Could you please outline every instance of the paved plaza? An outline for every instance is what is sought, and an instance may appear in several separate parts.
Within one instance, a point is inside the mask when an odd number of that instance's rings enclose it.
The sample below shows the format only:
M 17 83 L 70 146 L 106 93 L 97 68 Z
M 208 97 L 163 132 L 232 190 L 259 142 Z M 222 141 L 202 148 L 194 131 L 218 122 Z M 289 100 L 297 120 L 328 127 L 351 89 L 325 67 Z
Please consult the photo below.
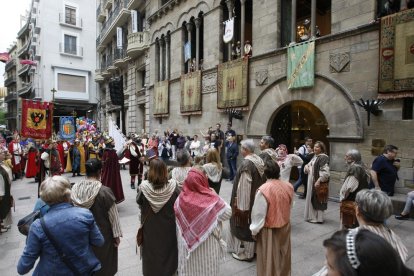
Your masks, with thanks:
M 339 227 L 339 204 L 334 202 L 329 202 L 326 214 L 326 220 L 324 224 L 311 224 L 303 221 L 304 200 L 295 197 L 291 218 L 292 228 L 292 275 L 296 276 L 305 275 L 311 275 L 323 265 L 325 260 L 322 241 L 332 235 Z M 37 195 L 37 184 L 31 179 L 25 179 L 12 182 L 12 193 L 16 201 L 16 210 L 13 214 L 13 228 L 0 236 L 0 276 L 17 275 L 16 266 L 25 244 L 25 236 L 21 235 L 15 226 L 18 220 L 32 211 Z M 139 210 L 135 201 L 136 191 L 130 188 L 128 170 L 121 171 L 125 196 L 125 201 L 118 205 L 124 237 L 122 238 L 119 250 L 119 262 L 118 275 L 142 275 L 140 255 L 136 253 L 135 240 L 139 219 Z M 414 221 L 400 221 L 390 218 L 389 224 L 402 239 L 409 251 L 409 259 L 407 263 L 410 268 L 414 269 L 414 241 L 413 237 L 414 227 Z M 256 275 L 256 268 L 255 261 L 251 263 L 236 261 L 228 253 L 225 260 L 221 266 L 221 275 L 238 275 L 243 276 Z M 232 184 L 227 181 L 223 181 L 220 194 L 227 202 L 230 198 Z M 71 174 L 64 174 L 73 182 L 79 181 L 82 177 L 71 177 Z M 224 225 L 228 230 L 228 222 Z

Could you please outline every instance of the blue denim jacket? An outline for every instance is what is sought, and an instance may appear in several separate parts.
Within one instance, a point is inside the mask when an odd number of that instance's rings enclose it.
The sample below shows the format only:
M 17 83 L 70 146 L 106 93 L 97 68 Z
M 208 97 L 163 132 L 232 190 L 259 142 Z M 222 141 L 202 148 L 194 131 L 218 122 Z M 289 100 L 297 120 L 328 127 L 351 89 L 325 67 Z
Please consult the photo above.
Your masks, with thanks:
M 98 271 L 101 267 L 100 263 L 93 253 L 90 245 L 101 246 L 104 244 L 104 239 L 96 223 L 92 214 L 88 209 L 75 207 L 68 203 L 60 203 L 51 206 L 48 212 L 44 217 L 45 223 L 52 235 L 60 246 L 62 250 L 68 257 L 82 275 L 89 275 L 94 271 Z M 41 257 L 32 275 L 40 275 L 44 276 L 51 275 L 63 275 L 68 276 L 74 274 L 61 260 L 57 252 L 46 236 L 38 219 L 32 223 L 25 248 L 21 257 L 18 263 L 17 270 L 19 274 L 26 274 L 32 269 L 38 257 Z

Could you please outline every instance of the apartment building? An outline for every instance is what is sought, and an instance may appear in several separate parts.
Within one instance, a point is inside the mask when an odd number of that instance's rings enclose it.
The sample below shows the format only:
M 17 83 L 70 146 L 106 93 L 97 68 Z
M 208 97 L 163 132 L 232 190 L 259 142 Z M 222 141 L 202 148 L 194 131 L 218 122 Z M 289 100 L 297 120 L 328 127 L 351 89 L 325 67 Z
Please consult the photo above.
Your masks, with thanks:
M 13 43 L 8 50 L 8 52 L 10 59 L 5 65 L 5 76 L 4 85 L 7 89 L 7 95 L 4 99 L 4 102 L 7 106 L 7 111 L 5 117 L 7 124 L 7 128 L 11 130 L 17 129 L 17 44 Z
M 100 0 L 96 2 L 96 21 L 98 22 L 96 44 L 97 54 L 97 67 L 95 73 L 95 80 L 98 84 L 99 95 L 99 120 L 102 129 L 109 129 L 107 124 L 110 119 L 119 126 L 123 128 L 124 133 L 135 132 L 140 132 L 149 128 L 148 110 L 146 90 L 148 64 L 149 34 L 146 23 L 145 7 L 147 1 L 131 0 Z M 115 79 L 122 79 L 123 83 L 125 118 L 122 115 L 122 106 L 112 104 L 109 88 L 109 83 Z
M 16 72 L 16 90 L 18 98 L 48 101 L 54 101 L 55 105 L 54 117 L 55 132 L 58 132 L 59 116 L 83 116 L 96 117 L 97 111 L 97 102 L 96 85 L 93 78 L 96 65 L 95 43 L 96 31 L 96 21 L 94 17 L 95 5 L 94 1 L 68 0 L 33 0 L 30 7 L 26 22 L 17 35 Z

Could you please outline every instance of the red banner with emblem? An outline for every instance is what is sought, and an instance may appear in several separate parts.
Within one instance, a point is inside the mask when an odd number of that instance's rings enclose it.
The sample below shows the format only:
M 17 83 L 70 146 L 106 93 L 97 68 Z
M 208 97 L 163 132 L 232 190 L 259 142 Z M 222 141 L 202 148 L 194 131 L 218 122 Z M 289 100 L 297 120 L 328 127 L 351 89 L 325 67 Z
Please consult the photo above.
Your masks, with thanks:
M 53 107 L 53 103 L 49 102 L 44 102 L 28 100 L 22 100 L 22 111 L 21 134 L 22 136 L 37 139 L 47 139 L 51 137 L 52 129 Z

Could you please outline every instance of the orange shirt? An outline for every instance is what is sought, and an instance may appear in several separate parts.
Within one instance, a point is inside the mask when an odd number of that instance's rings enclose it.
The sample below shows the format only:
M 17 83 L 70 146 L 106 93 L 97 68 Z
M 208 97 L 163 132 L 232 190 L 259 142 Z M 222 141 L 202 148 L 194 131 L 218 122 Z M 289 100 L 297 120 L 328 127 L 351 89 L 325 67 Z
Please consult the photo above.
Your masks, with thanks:
M 294 193 L 292 184 L 281 180 L 270 179 L 258 189 L 263 195 L 268 203 L 268 207 L 264 227 L 269 228 L 280 228 L 286 225 L 290 220 L 290 215 L 292 202 Z

